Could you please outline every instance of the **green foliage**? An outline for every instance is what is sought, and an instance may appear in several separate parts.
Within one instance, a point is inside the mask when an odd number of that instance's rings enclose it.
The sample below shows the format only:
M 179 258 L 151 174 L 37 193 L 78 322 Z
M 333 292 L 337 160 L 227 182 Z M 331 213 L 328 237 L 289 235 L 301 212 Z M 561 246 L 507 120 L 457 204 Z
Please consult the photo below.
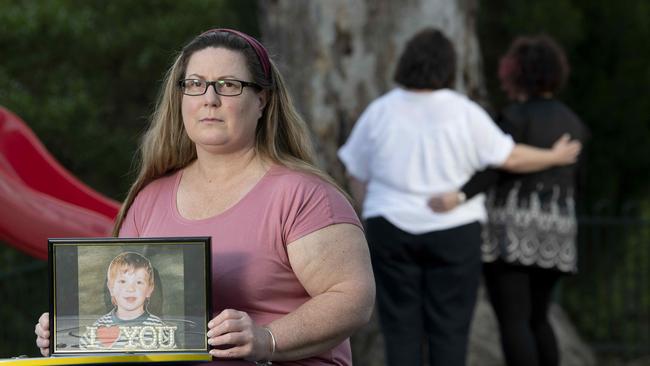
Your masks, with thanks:
M 650 105 L 647 97 L 650 93 L 650 48 L 644 46 L 650 38 L 650 3 L 646 0 L 613 1 L 603 0 L 495 0 L 481 3 L 478 31 L 486 67 L 487 84 L 493 103 L 498 109 L 507 102 L 500 91 L 496 74 L 498 60 L 516 35 L 546 33 L 558 40 L 565 48 L 572 67 L 572 73 L 567 86 L 559 97 L 572 107 L 591 129 L 592 138 L 587 148 L 589 178 L 585 200 L 588 207 L 605 199 L 609 200 L 613 210 L 620 212 L 626 202 L 650 200 L 650 155 L 646 146 L 650 138 Z
M 122 199 L 133 177 L 128 176 L 138 140 L 147 123 L 162 79 L 174 56 L 187 41 L 200 32 L 215 27 L 232 27 L 256 34 L 257 28 L 255 4 L 252 0 L 236 2 L 196 0 L 179 1 L 173 0 L 99 0 L 91 1 L 69 0 L 31 1 L 0 1 L 0 104 L 15 112 L 31 127 L 50 151 L 62 164 L 90 186 L 118 200 Z
M 602 219 L 584 220 L 581 225 L 580 258 L 580 274 L 566 279 L 562 284 L 562 303 L 583 336 L 603 351 L 629 356 L 649 353 L 650 335 L 647 330 L 650 319 L 650 292 L 647 287 L 650 282 L 650 226 L 647 220 L 616 218 Z
M 35 345 L 34 327 L 40 315 L 48 309 L 48 297 L 47 282 L 48 278 L 46 262 L 38 261 L 0 242 L 0 297 L 1 301 L 0 308 L 0 359 L 22 355 L 38 356 L 38 350 Z

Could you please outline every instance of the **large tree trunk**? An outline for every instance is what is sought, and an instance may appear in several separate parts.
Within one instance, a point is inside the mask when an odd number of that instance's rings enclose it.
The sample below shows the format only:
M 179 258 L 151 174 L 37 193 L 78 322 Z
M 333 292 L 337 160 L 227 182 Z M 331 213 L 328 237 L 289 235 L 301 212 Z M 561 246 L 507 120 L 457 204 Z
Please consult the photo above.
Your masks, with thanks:
M 278 64 L 285 78 L 297 106 L 309 125 L 314 137 L 321 166 L 344 185 L 344 172 L 335 152 L 345 141 L 356 119 L 371 101 L 393 87 L 392 78 L 397 59 L 407 39 L 425 26 L 439 27 L 449 37 L 455 46 L 458 60 L 456 89 L 481 102 L 485 95 L 480 53 L 475 28 L 477 0 L 346 0 L 317 0 L 307 1 L 285 0 L 262 1 L 258 2 L 263 41 Z M 483 296 L 481 296 L 473 325 L 469 359 L 471 365 L 502 364 L 502 358 L 498 343 L 498 334 L 493 315 Z M 353 338 L 354 365 L 383 365 L 383 340 L 378 331 L 377 322 L 373 321 Z M 588 350 L 581 353 L 588 359 L 593 359 Z M 573 366 L 592 363 L 569 363 Z
M 444 30 L 456 46 L 458 57 L 457 88 L 474 96 L 482 95 L 483 86 L 478 45 L 474 30 L 476 2 L 472 0 L 454 2 L 446 0 L 426 1 L 421 0 L 395 1 L 293 1 L 259 1 L 263 40 L 277 60 L 291 90 L 297 106 L 311 127 L 322 167 L 326 169 L 342 183 L 342 168 L 336 157 L 336 150 L 344 142 L 357 118 L 370 101 L 387 91 L 392 85 L 392 75 L 397 59 L 407 39 L 424 26 L 436 26 Z

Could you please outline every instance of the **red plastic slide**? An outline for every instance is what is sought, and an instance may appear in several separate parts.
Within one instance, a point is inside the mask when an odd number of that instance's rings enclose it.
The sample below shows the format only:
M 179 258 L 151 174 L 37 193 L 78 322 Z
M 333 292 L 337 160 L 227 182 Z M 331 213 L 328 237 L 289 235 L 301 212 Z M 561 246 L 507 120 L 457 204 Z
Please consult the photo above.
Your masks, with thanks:
M 78 237 L 109 236 L 112 228 L 114 219 L 119 209 L 119 203 L 104 196 L 82 183 L 56 161 L 31 130 L 19 117 L 0 106 L 0 240 L 9 244 L 39 259 L 47 259 L 47 239 L 51 237 Z

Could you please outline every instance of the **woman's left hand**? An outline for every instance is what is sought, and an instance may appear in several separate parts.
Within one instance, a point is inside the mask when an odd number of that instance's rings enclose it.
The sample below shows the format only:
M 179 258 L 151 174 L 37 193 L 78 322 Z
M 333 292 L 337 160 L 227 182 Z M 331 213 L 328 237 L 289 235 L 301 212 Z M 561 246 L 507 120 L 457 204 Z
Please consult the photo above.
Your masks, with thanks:
M 208 344 L 215 347 L 209 352 L 213 357 L 230 359 L 235 358 L 247 359 L 252 361 L 267 360 L 271 357 L 272 347 L 270 336 L 267 330 L 262 327 L 257 326 L 246 312 L 239 311 L 231 309 L 226 309 L 209 321 L 207 334 L 208 340 Z

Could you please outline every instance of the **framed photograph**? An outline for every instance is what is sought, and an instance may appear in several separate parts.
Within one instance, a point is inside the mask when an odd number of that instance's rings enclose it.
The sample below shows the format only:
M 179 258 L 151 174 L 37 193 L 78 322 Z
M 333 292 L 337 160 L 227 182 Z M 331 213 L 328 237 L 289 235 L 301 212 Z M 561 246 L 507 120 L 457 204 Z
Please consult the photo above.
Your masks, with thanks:
M 177 237 L 173 238 L 110 238 L 52 239 L 48 241 L 49 253 L 50 323 L 50 348 L 52 356 L 112 353 L 207 353 L 209 348 L 205 334 L 211 313 L 210 237 Z

